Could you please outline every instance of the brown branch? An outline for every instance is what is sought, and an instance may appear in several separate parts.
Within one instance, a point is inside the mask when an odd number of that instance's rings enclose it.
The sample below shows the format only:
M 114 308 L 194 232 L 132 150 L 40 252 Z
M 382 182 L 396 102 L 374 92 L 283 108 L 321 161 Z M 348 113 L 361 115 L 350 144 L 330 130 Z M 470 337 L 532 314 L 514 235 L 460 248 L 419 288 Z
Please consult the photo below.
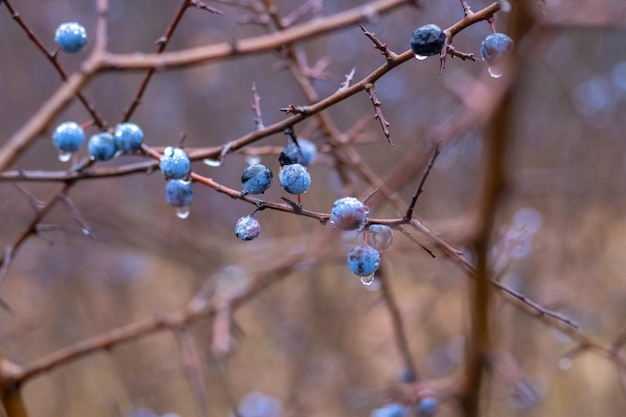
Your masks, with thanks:
M 179 328 L 176 332 L 176 336 L 181 350 L 182 361 L 186 377 L 187 377 L 194 401 L 197 416 L 206 417 L 210 416 L 209 409 L 208 387 L 204 376 L 202 364 L 196 347 L 195 340 L 188 326 L 184 325 Z
M 389 143 L 393 146 L 390 136 L 390 132 L 388 128 L 390 124 L 385 118 L 381 108 L 382 103 L 378 98 L 375 91 L 375 86 L 372 82 L 365 85 L 365 89 L 374 107 L 375 119 L 378 120 L 385 135 Z
M 389 61 L 394 59 L 398 56 L 393 51 L 389 50 L 386 43 L 384 43 L 377 38 L 374 33 L 367 31 L 361 24 L 359 26 L 365 35 L 367 37 L 371 40 L 374 45 L 374 48 L 378 49 L 386 58 Z
M 256 127 L 256 130 L 263 130 L 265 127 L 263 121 L 262 114 L 260 106 L 260 101 L 261 99 L 257 92 L 256 86 L 253 82 L 252 88 L 253 98 L 253 103 L 252 108 L 254 115 L 253 121 Z

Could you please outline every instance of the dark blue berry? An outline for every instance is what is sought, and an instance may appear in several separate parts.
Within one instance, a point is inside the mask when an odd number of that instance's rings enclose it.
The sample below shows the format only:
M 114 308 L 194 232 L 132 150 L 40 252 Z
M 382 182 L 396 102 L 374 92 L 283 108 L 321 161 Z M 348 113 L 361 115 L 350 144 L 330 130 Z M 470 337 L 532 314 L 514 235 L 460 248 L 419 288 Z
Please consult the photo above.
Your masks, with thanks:
M 353 230 L 360 229 L 365 223 L 369 209 L 359 200 L 353 197 L 345 197 L 335 201 L 332 207 L 330 221 L 337 227 L 344 230 Z
M 356 276 L 366 277 L 375 273 L 380 264 L 380 255 L 378 251 L 370 246 L 366 245 L 360 245 L 353 248 L 348 254 L 347 261 L 350 269 Z
M 422 57 L 430 56 L 440 54 L 443 46 L 445 42 L 446 36 L 442 29 L 436 25 L 432 24 L 427 24 L 415 30 L 412 35 L 411 40 L 411 45 L 413 53 L 417 56 Z
M 188 206 L 191 204 L 193 197 L 193 191 L 192 186 L 190 181 L 180 180 L 169 180 L 166 185 L 165 190 L 165 197 L 167 202 L 171 205 L 175 207 L 183 207 Z
M 497 64 L 500 59 L 512 52 L 514 44 L 513 40 L 507 35 L 500 33 L 492 33 L 485 38 L 482 42 L 480 48 L 482 59 L 488 63 L 493 64 Z
M 246 241 L 252 240 L 259 236 L 260 232 L 260 226 L 259 222 L 250 215 L 239 218 L 235 226 L 235 235 L 240 239 Z
M 273 397 L 268 396 L 262 393 L 253 391 L 245 395 L 239 405 L 237 410 L 240 417 L 280 417 L 282 413 L 282 406 L 279 400 Z M 233 413 L 230 417 L 234 417 Z
M 117 148 L 123 152 L 133 152 L 139 149 L 143 141 L 144 133 L 140 127 L 133 123 L 123 123 L 117 125 L 114 134 Z
M 78 53 L 87 43 L 87 34 L 85 28 L 77 22 L 68 22 L 60 25 L 55 32 L 55 41 L 62 51 L 69 53 Z
M 311 184 L 311 179 L 310 175 L 305 167 L 298 163 L 294 164 L 286 165 L 281 169 L 279 176 L 280 183 L 283 189 L 289 193 L 294 194 L 301 194 L 306 192 L 309 188 Z
M 423 417 L 429 417 L 434 415 L 437 411 L 439 406 L 439 402 L 436 398 L 432 397 L 424 397 L 419 401 L 418 408 L 417 413 L 418 411 L 418 416 Z
M 273 174 L 271 170 L 262 164 L 255 164 L 247 167 L 244 171 L 241 178 L 244 193 L 261 194 L 265 192 L 271 185 L 273 178 Z
M 93 160 L 100 161 L 104 161 L 112 159 L 116 155 L 117 150 L 114 137 L 110 133 L 106 132 L 102 132 L 94 135 L 89 139 L 88 146 L 88 151 L 90 156 Z
M 182 148 L 166 147 L 162 156 L 161 155 L 159 167 L 167 179 L 182 179 L 189 175 L 191 171 L 191 162 L 186 152 Z
M 308 166 L 314 164 L 317 156 L 317 149 L 316 144 L 306 139 L 300 139 L 300 137 L 297 141 L 302 155 L 302 159 L 301 164 L 304 166 Z
M 57 126 L 53 134 L 52 138 L 54 146 L 64 152 L 75 152 L 82 146 L 85 140 L 85 136 L 84 131 L 81 126 L 74 122 L 65 122 Z
M 279 162 L 281 166 L 284 166 L 294 164 L 301 164 L 303 160 L 303 155 L 301 150 L 295 143 L 290 143 L 284 147 L 279 156 Z
M 373 410 L 370 417 L 403 417 L 407 416 L 409 411 L 407 407 L 399 404 L 389 404 L 377 409 Z

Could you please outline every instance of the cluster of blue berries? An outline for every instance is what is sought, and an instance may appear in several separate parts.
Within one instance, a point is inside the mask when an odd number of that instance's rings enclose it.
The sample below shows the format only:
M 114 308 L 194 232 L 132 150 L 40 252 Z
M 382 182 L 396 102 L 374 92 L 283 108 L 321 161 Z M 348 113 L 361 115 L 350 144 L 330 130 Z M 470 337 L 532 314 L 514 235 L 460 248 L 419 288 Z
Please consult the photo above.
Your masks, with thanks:
M 88 40 L 85 28 L 77 22 L 68 22 L 60 24 L 55 32 L 55 41 L 62 51 L 68 53 L 76 53 L 83 49 L 87 43 Z
M 347 259 L 347 263 L 349 268 L 355 275 L 359 276 L 364 284 L 369 285 L 374 281 L 373 277 L 380 265 L 380 253 L 390 247 L 393 241 L 393 231 L 389 226 L 377 224 L 373 224 L 368 227 L 367 234 L 367 244 L 354 247 L 348 254 Z M 346 231 L 359 230 L 363 229 L 366 223 L 369 210 L 361 201 L 353 197 L 345 197 L 335 201 L 331 209 L 330 221 L 336 227 Z
M 165 197 L 167 202 L 175 208 L 177 217 L 184 219 L 188 217 L 190 212 L 190 205 L 192 201 L 193 195 L 192 183 L 189 177 L 191 172 L 191 162 L 189 156 L 182 148 L 169 146 L 165 148 L 163 153 L 160 158 L 159 167 L 167 180 L 165 191 Z
M 114 134 L 107 132 L 102 132 L 94 134 L 89 140 L 87 146 L 89 155 L 92 160 L 99 161 L 110 160 L 120 152 L 134 152 L 140 148 L 144 137 L 143 131 L 135 123 L 122 123 L 117 125 Z M 80 149 L 83 145 L 85 141 L 85 134 L 83 128 L 78 124 L 71 121 L 60 123 L 55 129 L 52 136 L 53 145 L 59 150 L 59 159 L 65 162 L 69 160 L 72 154 Z
M 305 139 L 298 139 L 295 143 L 290 143 L 283 148 L 278 158 L 281 168 L 279 175 L 279 181 L 283 189 L 289 193 L 299 195 L 308 191 L 311 183 L 311 178 L 306 167 L 316 161 L 317 149 L 314 143 Z M 251 194 L 262 194 L 269 189 L 273 180 L 273 172 L 263 164 L 256 163 L 246 167 L 241 176 L 242 188 L 242 195 Z M 251 213 L 238 219 L 235 226 L 235 235 L 240 239 L 246 241 L 255 239 L 260 233 L 260 225 Z

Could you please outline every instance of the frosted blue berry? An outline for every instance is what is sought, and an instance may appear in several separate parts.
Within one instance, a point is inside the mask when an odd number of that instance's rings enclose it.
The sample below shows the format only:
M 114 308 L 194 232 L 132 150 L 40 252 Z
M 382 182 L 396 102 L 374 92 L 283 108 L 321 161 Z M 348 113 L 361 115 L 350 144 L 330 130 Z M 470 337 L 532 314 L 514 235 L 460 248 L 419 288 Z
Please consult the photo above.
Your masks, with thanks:
M 311 184 L 311 179 L 310 175 L 305 167 L 298 163 L 295 164 L 285 165 L 281 170 L 279 176 L 280 184 L 284 190 L 291 194 L 301 194 L 306 192 L 309 188 Z
M 294 143 L 290 143 L 284 147 L 279 156 L 279 162 L 281 166 L 284 166 L 294 164 L 301 164 L 303 160 L 303 155 L 301 149 Z
M 52 136 L 54 146 L 63 152 L 69 153 L 77 151 L 84 144 L 85 136 L 83 128 L 75 122 L 71 122 L 67 121 L 57 126 Z
M 189 175 L 191 171 L 191 162 L 186 152 L 182 148 L 166 147 L 162 156 L 161 155 L 159 167 L 167 179 L 182 179 Z
M 94 135 L 89 139 L 88 146 L 88 151 L 91 159 L 98 161 L 104 161 L 112 159 L 115 155 L 117 151 L 114 136 L 107 132 L 102 132 Z
M 392 245 L 393 241 L 393 231 L 390 227 L 386 225 L 377 224 L 373 224 L 369 226 L 368 231 L 367 241 L 369 245 L 380 251 L 383 251 L 387 249 Z
M 273 174 L 271 170 L 262 164 L 255 164 L 247 167 L 242 174 L 241 180 L 243 185 L 243 189 L 244 193 L 257 194 L 263 194 L 270 186 L 273 179 Z
M 302 155 L 302 159 L 301 164 L 304 166 L 308 166 L 314 164 L 317 156 L 317 149 L 316 144 L 306 139 L 300 139 L 300 137 L 297 141 Z
M 87 34 L 85 28 L 77 22 L 69 22 L 59 25 L 55 32 L 55 41 L 62 51 L 69 53 L 78 53 L 87 43 Z
M 439 406 L 439 402 L 436 398 L 432 397 L 423 397 L 418 404 L 418 408 L 417 412 L 418 416 L 423 417 L 429 417 L 434 415 L 437 411 Z
M 166 183 L 165 192 L 165 197 L 167 202 L 171 205 L 175 207 L 181 207 L 188 206 L 191 204 L 193 196 L 193 191 L 192 186 L 190 181 L 180 180 L 170 180 Z
M 389 404 L 377 409 L 373 410 L 370 417 L 404 417 L 408 415 L 409 409 L 405 406 L 398 404 Z
M 362 228 L 365 223 L 369 210 L 359 199 L 352 197 L 345 197 L 335 201 L 332 207 L 330 221 L 337 227 L 344 230 L 354 230 Z
M 133 123 L 121 123 L 116 126 L 114 135 L 117 148 L 123 152 L 133 152 L 139 149 L 143 141 L 144 134 L 140 127 Z
M 347 260 L 349 269 L 356 275 L 361 277 L 365 277 L 373 275 L 380 265 L 380 255 L 378 251 L 372 247 L 367 245 L 360 245 L 353 248 L 348 254 Z
M 513 49 L 514 41 L 508 36 L 501 33 L 492 33 L 483 40 L 480 47 L 481 55 L 483 60 L 490 64 L 495 63 L 503 57 L 511 53 Z
M 440 54 L 446 38 L 445 34 L 439 26 L 432 24 L 427 24 L 415 30 L 411 37 L 411 45 L 414 55 L 419 59 L 423 59 L 426 57 Z
M 235 235 L 240 239 L 246 241 L 252 240 L 259 236 L 260 232 L 260 227 L 259 222 L 250 215 L 248 215 L 238 219 L 235 226 Z

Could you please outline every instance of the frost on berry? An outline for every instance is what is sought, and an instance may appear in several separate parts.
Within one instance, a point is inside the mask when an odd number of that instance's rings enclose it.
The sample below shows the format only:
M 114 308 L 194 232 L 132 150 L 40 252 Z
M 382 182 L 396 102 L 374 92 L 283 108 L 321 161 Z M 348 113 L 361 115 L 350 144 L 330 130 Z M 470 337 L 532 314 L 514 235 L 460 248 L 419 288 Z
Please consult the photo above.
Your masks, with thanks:
M 363 277 L 372 275 L 376 272 L 380 264 L 380 255 L 378 251 L 372 247 L 367 245 L 360 245 L 353 248 L 348 254 L 347 260 L 349 268 L 355 275 Z
M 368 231 L 367 241 L 369 245 L 380 251 L 383 251 L 387 249 L 392 245 L 393 241 L 393 230 L 389 226 L 377 224 L 373 224 L 369 226 Z
M 85 28 L 80 24 L 76 22 L 68 22 L 60 24 L 55 32 L 55 41 L 61 50 L 68 53 L 78 53 L 87 43 L 87 34 Z
M 260 232 L 260 226 L 259 222 L 250 215 L 248 215 L 238 219 L 235 226 L 235 235 L 240 239 L 246 241 L 252 240 L 259 236 Z
M 429 56 L 436 55 L 440 53 L 446 38 L 445 34 L 439 26 L 432 24 L 428 24 L 416 29 L 411 36 L 411 44 L 412 50 L 416 58 L 420 59 L 424 59 Z
M 270 186 L 273 179 L 273 174 L 271 170 L 262 164 L 255 164 L 247 167 L 242 174 L 241 179 L 244 193 L 257 194 L 263 194 Z
M 332 207 L 330 221 L 337 227 L 344 230 L 354 230 L 362 228 L 365 223 L 369 210 L 359 199 L 352 197 L 345 197 L 335 201 Z
M 57 126 L 52 136 L 53 143 L 55 147 L 64 152 L 75 152 L 82 146 L 85 140 L 85 136 L 84 131 L 81 126 L 74 122 L 68 121 Z
M 186 152 L 182 148 L 166 147 L 162 156 L 161 155 L 159 167 L 167 179 L 184 179 L 191 171 L 191 162 Z
M 307 192 L 311 184 L 311 179 L 310 175 L 305 167 L 298 163 L 298 164 L 285 165 L 281 170 L 279 176 L 279 180 L 281 185 L 284 190 L 291 194 L 301 194 Z
M 301 150 L 295 143 L 290 143 L 284 147 L 279 156 L 279 162 L 281 166 L 296 164 L 302 164 L 303 160 L 303 154 Z
M 110 133 L 106 132 L 102 132 L 94 135 L 89 139 L 88 146 L 88 151 L 91 159 L 98 161 L 104 161 L 112 159 L 116 155 L 117 150 L 114 137 Z
M 140 148 L 144 138 L 144 134 L 141 128 L 137 125 L 133 123 L 121 123 L 116 126 L 114 135 L 117 148 L 123 152 L 134 152 Z

